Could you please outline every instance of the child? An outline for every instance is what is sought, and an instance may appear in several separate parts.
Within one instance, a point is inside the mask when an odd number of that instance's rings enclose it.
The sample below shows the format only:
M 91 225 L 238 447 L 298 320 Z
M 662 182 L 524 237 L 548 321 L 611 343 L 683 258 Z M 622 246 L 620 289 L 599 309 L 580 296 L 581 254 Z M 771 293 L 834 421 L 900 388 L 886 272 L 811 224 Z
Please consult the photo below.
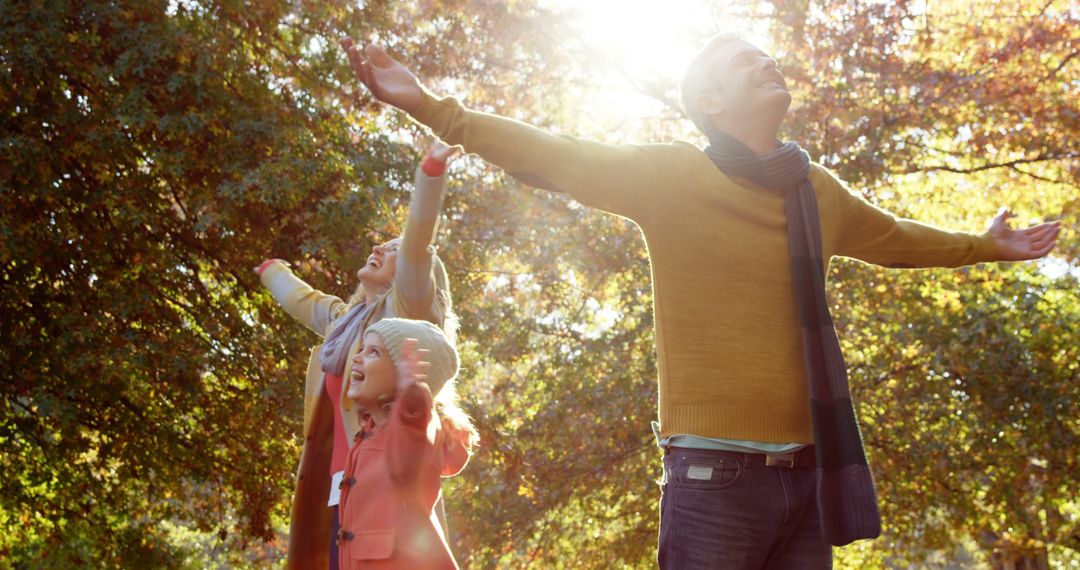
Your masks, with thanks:
M 362 429 L 349 453 L 341 486 L 339 549 L 340 569 L 399 568 L 417 569 L 457 567 L 433 510 L 440 493 L 441 478 L 456 475 L 467 463 L 477 436 L 466 415 L 456 406 L 453 382 L 458 370 L 458 355 L 442 330 L 429 322 L 388 317 L 367 327 L 360 353 L 352 360 L 347 395 L 364 412 Z

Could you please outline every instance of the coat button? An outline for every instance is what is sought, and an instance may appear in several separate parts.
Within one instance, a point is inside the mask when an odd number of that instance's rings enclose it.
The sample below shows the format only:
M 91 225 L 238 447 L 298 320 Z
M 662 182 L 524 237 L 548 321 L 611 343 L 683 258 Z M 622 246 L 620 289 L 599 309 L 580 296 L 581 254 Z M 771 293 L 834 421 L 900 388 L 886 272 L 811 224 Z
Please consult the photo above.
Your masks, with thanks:
M 350 532 L 343 529 L 340 529 L 338 536 L 338 543 L 340 544 L 347 541 L 351 541 L 354 537 L 353 533 Z
M 356 482 L 356 478 L 351 476 L 346 479 L 343 479 L 339 484 L 339 489 L 354 485 Z

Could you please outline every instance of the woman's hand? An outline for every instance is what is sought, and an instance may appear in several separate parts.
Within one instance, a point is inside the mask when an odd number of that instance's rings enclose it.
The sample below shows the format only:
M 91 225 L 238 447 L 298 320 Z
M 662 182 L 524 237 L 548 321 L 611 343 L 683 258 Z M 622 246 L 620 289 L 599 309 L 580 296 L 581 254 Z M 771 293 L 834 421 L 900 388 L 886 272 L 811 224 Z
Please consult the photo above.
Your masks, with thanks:
M 258 266 L 253 268 L 254 272 L 258 275 L 261 275 L 264 270 L 270 265 L 275 262 L 280 262 L 288 266 L 288 263 L 281 259 L 274 258 L 272 259 L 268 259 L 264 261 Z
M 415 383 L 426 379 L 426 371 L 431 365 L 429 361 L 425 360 L 428 350 L 417 348 L 417 340 L 412 338 L 406 338 L 402 345 L 400 358 L 397 364 L 397 371 L 398 375 L 396 389 L 398 394 L 402 393 L 405 389 Z
M 450 146 L 437 138 L 429 148 L 428 155 L 441 162 L 447 164 L 456 156 L 461 152 L 461 146 Z
M 442 176 L 445 172 L 449 161 L 461 151 L 460 147 L 456 146 L 452 147 L 447 145 L 437 138 L 429 149 L 427 156 L 423 162 L 421 168 L 425 174 L 431 177 L 437 177 Z

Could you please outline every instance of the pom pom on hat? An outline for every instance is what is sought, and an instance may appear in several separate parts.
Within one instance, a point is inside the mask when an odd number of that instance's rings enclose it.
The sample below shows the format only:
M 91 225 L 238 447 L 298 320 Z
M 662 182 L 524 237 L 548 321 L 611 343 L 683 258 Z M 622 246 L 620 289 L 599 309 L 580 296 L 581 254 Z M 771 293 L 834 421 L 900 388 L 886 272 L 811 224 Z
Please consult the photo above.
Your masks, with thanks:
M 459 362 L 457 353 L 442 330 L 435 325 L 427 321 L 396 318 L 385 318 L 369 326 L 366 332 L 378 334 L 387 348 L 395 365 L 399 363 L 404 342 L 408 338 L 417 339 L 417 350 L 428 350 L 421 358 L 431 364 L 424 374 L 428 377 L 424 379 L 435 396 L 447 382 L 455 378 L 458 372 Z

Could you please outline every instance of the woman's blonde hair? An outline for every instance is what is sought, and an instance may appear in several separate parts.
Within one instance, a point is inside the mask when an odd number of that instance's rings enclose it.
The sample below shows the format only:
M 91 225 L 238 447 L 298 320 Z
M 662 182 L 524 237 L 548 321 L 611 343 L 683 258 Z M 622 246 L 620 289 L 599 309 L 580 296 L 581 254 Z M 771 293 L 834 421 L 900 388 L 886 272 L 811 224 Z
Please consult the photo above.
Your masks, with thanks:
M 454 312 L 448 274 L 443 263 L 437 254 L 432 255 L 432 271 L 434 275 L 435 287 L 435 300 L 442 322 L 437 323 L 450 340 L 451 344 L 456 346 L 456 338 L 458 327 L 458 318 Z M 393 284 L 377 296 L 373 302 L 373 306 L 361 328 L 362 332 L 368 328 L 374 315 L 380 314 L 386 303 L 395 290 Z M 346 310 L 366 300 L 365 290 L 361 282 L 347 302 Z
M 456 377 L 443 384 L 444 385 L 435 398 L 435 407 L 443 423 L 451 427 L 469 434 L 467 446 L 470 450 L 479 443 L 479 435 L 471 419 L 460 405 L 460 400 L 456 388 Z

